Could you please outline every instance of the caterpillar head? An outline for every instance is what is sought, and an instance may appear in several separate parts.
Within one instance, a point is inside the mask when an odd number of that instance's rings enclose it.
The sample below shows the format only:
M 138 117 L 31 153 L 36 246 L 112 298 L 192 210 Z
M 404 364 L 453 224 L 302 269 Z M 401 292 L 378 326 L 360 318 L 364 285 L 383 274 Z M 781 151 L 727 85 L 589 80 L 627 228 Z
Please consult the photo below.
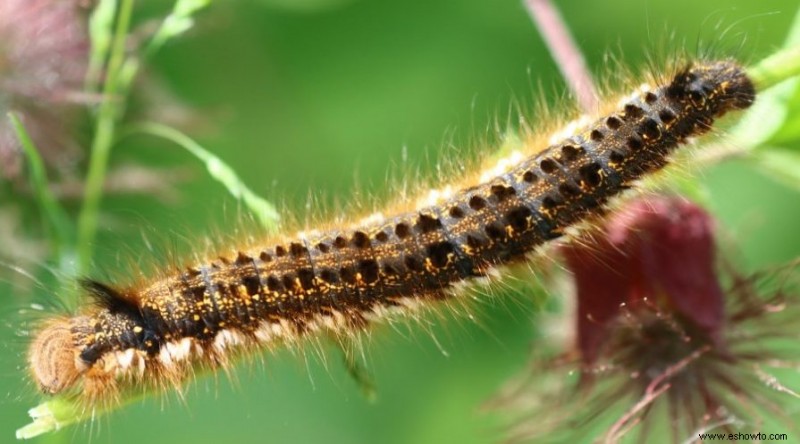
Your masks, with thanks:
M 29 366 L 35 381 L 42 392 L 47 394 L 54 395 L 62 392 L 72 387 L 80 377 L 89 367 L 85 361 L 80 357 L 80 348 L 74 337 L 75 323 L 88 322 L 88 318 L 78 317 L 69 319 L 63 318 L 56 319 L 50 322 L 38 333 L 30 347 L 28 357 Z

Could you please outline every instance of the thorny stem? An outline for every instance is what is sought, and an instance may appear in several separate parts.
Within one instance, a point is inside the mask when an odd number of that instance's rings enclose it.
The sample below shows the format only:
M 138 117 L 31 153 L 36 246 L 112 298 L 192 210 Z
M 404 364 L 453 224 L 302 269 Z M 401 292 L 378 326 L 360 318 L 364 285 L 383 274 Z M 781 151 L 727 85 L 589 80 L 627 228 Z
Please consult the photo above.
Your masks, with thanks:
M 539 30 L 545 41 L 551 54 L 570 88 L 575 95 L 581 110 L 587 113 L 595 112 L 598 102 L 598 95 L 591 75 L 588 69 L 584 58 L 558 11 L 549 0 L 525 0 L 525 5 L 529 14 Z
M 89 167 L 86 183 L 83 206 L 79 215 L 77 244 L 78 258 L 78 272 L 84 271 L 89 264 L 97 226 L 98 210 L 109 157 L 114 138 L 114 131 L 121 107 L 120 100 L 117 96 L 119 84 L 118 80 L 121 68 L 124 62 L 126 41 L 132 13 L 133 0 L 121 0 L 120 10 L 113 40 L 103 92 L 98 114 L 95 135 L 92 143 Z

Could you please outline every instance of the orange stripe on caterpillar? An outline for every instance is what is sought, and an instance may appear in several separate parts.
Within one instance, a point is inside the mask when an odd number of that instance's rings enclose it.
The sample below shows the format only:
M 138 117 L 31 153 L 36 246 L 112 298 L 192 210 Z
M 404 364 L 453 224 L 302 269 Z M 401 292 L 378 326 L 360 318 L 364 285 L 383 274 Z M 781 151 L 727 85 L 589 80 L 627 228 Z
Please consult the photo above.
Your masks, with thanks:
M 91 281 L 84 284 L 99 303 L 78 316 L 51 321 L 39 334 L 28 355 L 34 378 L 45 393 L 54 394 L 75 388 L 91 400 L 164 377 L 177 384 L 188 376 L 196 363 L 215 365 L 227 363 L 229 351 L 296 337 L 318 330 L 351 333 L 393 307 L 406 307 L 424 299 L 447 298 L 455 284 L 485 275 L 494 267 L 514 262 L 588 217 L 602 213 L 606 202 L 647 174 L 663 168 L 671 152 L 691 137 L 708 131 L 716 117 L 753 104 L 755 89 L 741 67 L 730 60 L 692 63 L 661 86 L 639 92 L 624 102 L 619 110 L 533 156 L 522 159 L 482 183 L 461 190 L 421 210 L 373 220 L 350 229 L 323 231 L 274 246 L 242 250 L 235 258 L 210 261 L 132 290 L 121 290 Z

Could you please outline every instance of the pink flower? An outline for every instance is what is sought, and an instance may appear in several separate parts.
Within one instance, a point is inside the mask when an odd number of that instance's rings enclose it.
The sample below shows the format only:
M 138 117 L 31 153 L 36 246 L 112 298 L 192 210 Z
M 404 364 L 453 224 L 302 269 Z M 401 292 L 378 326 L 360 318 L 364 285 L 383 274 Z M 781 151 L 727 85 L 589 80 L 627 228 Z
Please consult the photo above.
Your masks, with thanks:
M 7 111 L 14 111 L 21 115 L 22 120 L 45 161 L 51 165 L 61 165 L 69 162 L 77 152 L 68 132 L 76 113 L 75 99 L 81 91 L 87 59 L 88 45 L 84 17 L 78 0 L 1 0 L 0 5 L 0 121 L 0 173 L 12 179 L 19 175 L 21 163 L 20 150 L 17 138 L 5 115 Z

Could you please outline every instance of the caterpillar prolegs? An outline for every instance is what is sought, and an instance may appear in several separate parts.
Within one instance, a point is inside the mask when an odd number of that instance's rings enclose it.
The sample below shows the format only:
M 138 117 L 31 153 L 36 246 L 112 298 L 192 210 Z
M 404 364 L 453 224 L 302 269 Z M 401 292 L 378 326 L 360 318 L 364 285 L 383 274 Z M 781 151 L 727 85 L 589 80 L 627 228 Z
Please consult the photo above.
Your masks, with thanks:
M 486 275 L 492 268 L 520 261 L 538 247 L 563 235 L 566 229 L 603 211 L 608 201 L 645 176 L 667 165 L 670 154 L 692 137 L 709 131 L 716 118 L 730 111 L 747 108 L 754 102 L 755 88 L 741 66 L 730 60 L 691 62 L 662 84 L 639 89 L 615 111 L 533 156 L 521 158 L 494 177 L 462 189 L 432 205 L 418 210 L 379 218 L 347 228 L 314 231 L 270 245 L 254 245 L 226 257 L 192 265 L 179 272 L 133 288 L 121 288 L 93 281 L 83 283 L 96 302 L 73 316 L 48 320 L 29 349 L 29 365 L 34 378 L 41 390 L 49 395 L 74 390 L 91 402 L 162 377 L 178 383 L 190 376 L 196 363 L 220 364 L 231 350 L 241 350 L 321 331 L 346 332 L 356 330 L 392 309 L 452 297 L 456 284 Z

